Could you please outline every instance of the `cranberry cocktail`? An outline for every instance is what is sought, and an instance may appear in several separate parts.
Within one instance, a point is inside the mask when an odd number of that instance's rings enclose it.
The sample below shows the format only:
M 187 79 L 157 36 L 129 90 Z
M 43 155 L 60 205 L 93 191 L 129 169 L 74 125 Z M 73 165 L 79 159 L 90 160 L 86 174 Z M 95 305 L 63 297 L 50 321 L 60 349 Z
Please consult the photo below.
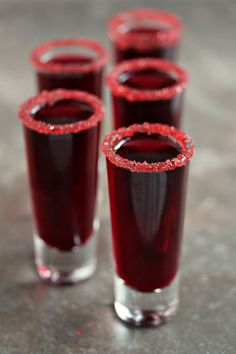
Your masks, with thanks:
M 64 39 L 50 42 L 39 45 L 31 54 L 31 62 L 36 69 L 38 86 L 38 91 L 45 90 L 51 90 L 59 88 L 63 88 L 73 90 L 80 90 L 89 92 L 101 98 L 102 94 L 102 80 L 103 70 L 108 61 L 108 55 L 105 49 L 96 41 L 85 39 Z
M 184 91 L 187 87 L 188 81 L 186 71 L 175 64 L 165 60 L 151 59 L 134 59 L 122 63 L 115 66 L 110 72 L 107 78 L 107 84 L 111 91 L 113 102 L 114 124 L 114 128 L 126 127 L 135 123 L 142 123 L 146 122 L 167 124 L 179 128 L 181 125 Z
M 182 31 L 182 24 L 179 18 L 172 13 L 159 11 L 154 9 L 143 9 L 135 9 L 120 13 L 111 18 L 108 24 L 108 34 L 112 43 L 114 60 L 116 63 L 125 60 L 137 58 L 150 57 L 167 59 L 172 60 L 176 60 L 178 47 Z
M 23 123 L 32 200 L 35 223 L 36 243 L 36 258 L 40 277 L 52 276 L 52 267 L 54 267 L 54 273 L 58 271 L 58 278 L 63 269 L 56 269 L 56 264 L 47 264 L 46 252 L 57 251 L 59 259 L 61 254 L 69 254 L 78 251 L 78 259 L 83 251 L 92 241 L 95 231 L 96 218 L 95 214 L 96 204 L 99 130 L 100 122 L 103 116 L 103 110 L 101 102 L 95 97 L 89 94 L 77 91 L 57 90 L 53 91 L 45 91 L 21 105 L 19 115 Z M 42 249 L 37 256 L 37 248 Z M 44 246 L 44 255 L 42 250 Z M 68 265 L 64 264 L 66 269 Z M 95 257 L 94 253 L 91 257 Z
M 114 256 L 115 257 L 116 281 L 115 285 L 116 293 L 115 307 L 118 314 L 121 318 L 134 323 L 139 321 L 131 308 L 136 309 L 143 317 L 142 324 L 154 323 L 158 318 L 158 325 L 170 313 L 176 311 L 177 301 L 177 295 L 175 291 L 163 313 L 156 313 L 156 320 L 153 316 L 145 318 L 142 310 L 155 311 L 151 304 L 153 299 L 150 300 L 150 307 L 146 308 L 139 301 L 142 295 L 151 297 L 174 286 L 177 280 L 183 227 L 186 187 L 189 161 L 193 153 L 192 141 L 183 133 L 166 125 L 146 123 L 142 125 L 134 125 L 127 128 L 121 128 L 107 136 L 103 142 L 102 149 L 107 159 L 107 167 L 109 187 Z M 161 305 L 157 298 L 154 307 Z M 138 305 L 135 299 L 139 293 Z M 127 314 L 128 307 L 129 317 Z

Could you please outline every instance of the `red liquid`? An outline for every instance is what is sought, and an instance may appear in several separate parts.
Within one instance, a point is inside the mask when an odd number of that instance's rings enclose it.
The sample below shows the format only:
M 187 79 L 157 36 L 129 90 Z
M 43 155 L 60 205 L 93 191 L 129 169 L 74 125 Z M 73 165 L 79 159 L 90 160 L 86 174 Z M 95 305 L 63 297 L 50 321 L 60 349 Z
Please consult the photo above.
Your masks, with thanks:
M 42 134 L 28 128 L 24 127 L 31 191 L 35 221 L 36 232 L 49 246 L 54 247 L 62 251 L 70 251 L 73 247 L 81 244 L 85 244 L 93 232 L 93 224 L 95 212 L 97 181 L 98 142 L 99 138 L 99 125 L 90 129 L 75 133 L 55 135 L 49 134 Z M 53 124 L 68 124 L 87 119 L 91 115 L 92 111 L 91 107 L 85 103 L 65 100 L 56 103 L 52 106 L 43 107 L 34 115 L 35 119 Z
M 169 285 L 175 277 L 178 269 L 182 234 L 186 184 L 188 165 L 170 171 L 149 173 L 135 172 L 117 167 L 108 160 L 107 161 L 111 210 L 114 254 L 116 262 L 116 270 L 119 276 L 131 287 L 140 291 L 149 292 Z M 167 138 L 155 134 L 149 135 L 141 133 L 137 133 L 131 138 L 124 139 L 117 147 L 117 154 L 125 158 L 139 162 L 152 162 L 165 161 L 177 156 L 179 152 L 178 147 Z
M 126 60 L 138 58 L 149 57 L 165 59 L 175 61 L 177 56 L 177 43 L 165 46 L 159 46 L 148 48 L 143 49 L 139 49 L 131 47 L 123 49 L 124 48 L 120 48 L 114 44 L 114 54 L 116 63 Z M 160 26 L 159 28 L 143 27 L 139 26 L 128 31 L 130 33 L 149 36 L 148 35 L 153 36 L 159 32 L 163 32 L 166 30 Z M 148 38 L 147 41 L 148 43 Z
M 142 123 L 146 122 L 167 124 L 179 128 L 182 111 L 183 92 L 179 94 L 169 99 L 162 99 L 151 101 L 146 101 L 140 100 L 134 101 L 130 101 L 123 97 L 113 96 L 114 116 L 115 128 L 126 127 L 135 123 Z M 176 79 L 169 74 L 155 70 L 144 70 L 120 75 L 120 83 L 121 83 L 131 88 L 139 90 L 159 90 L 170 87 L 176 84 Z
M 66 73 L 61 74 L 55 73 L 37 72 L 38 83 L 38 91 L 47 90 L 51 90 L 59 88 L 78 90 L 86 91 L 95 95 L 101 98 L 102 96 L 102 69 L 95 71 L 87 72 L 79 74 L 75 73 L 70 74 Z M 87 64 L 92 63 L 94 59 L 90 57 L 77 54 L 61 54 L 55 56 L 46 62 L 48 63 L 57 64 L 68 66 L 71 64 Z

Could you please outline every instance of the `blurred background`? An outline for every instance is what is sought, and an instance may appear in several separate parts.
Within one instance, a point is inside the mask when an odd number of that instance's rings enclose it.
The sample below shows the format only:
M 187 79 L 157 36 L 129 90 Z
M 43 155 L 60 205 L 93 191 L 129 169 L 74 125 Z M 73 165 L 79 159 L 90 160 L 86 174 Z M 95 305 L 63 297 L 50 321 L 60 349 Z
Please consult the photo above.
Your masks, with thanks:
M 212 353 L 216 354 L 235 353 L 236 318 L 233 314 L 236 304 L 236 239 L 235 235 L 236 223 L 235 214 L 236 208 L 236 124 L 235 120 L 236 54 L 235 38 L 236 34 L 236 0 L 168 0 L 164 1 L 98 0 L 43 0 L 39 1 L 21 0 L 0 0 L 0 204 L 0 354 L 86 353 L 90 354 L 105 353 L 165 354 L 180 353 Z M 107 194 L 102 209 L 102 223 L 99 248 L 99 268 L 94 278 L 78 287 L 57 289 L 40 283 L 33 268 L 33 252 L 31 214 L 29 200 L 24 150 L 21 126 L 17 118 L 17 110 L 20 103 L 36 93 L 34 72 L 28 61 L 28 53 L 39 43 L 57 38 L 76 37 L 94 38 L 109 48 L 109 42 L 106 33 L 106 23 L 109 17 L 117 12 L 139 6 L 151 7 L 173 11 L 182 18 L 185 28 L 178 63 L 190 72 L 190 85 L 186 96 L 184 116 L 184 129 L 195 139 L 196 153 L 191 165 L 182 266 L 182 283 L 180 311 L 173 322 L 157 330 L 132 330 L 115 319 L 112 310 L 112 260 L 110 250 L 110 230 Z M 110 97 L 106 91 L 105 96 L 107 107 L 106 130 L 109 130 L 111 118 Z M 105 188 L 106 181 L 103 175 L 103 183 Z

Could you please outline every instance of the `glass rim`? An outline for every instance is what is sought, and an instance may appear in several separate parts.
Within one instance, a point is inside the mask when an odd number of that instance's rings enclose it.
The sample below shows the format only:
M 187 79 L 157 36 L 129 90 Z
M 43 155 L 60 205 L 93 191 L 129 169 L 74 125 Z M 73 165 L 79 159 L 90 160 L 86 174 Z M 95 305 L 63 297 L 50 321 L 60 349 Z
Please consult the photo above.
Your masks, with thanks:
M 99 122 L 103 119 L 104 115 L 104 107 L 102 101 L 95 96 L 83 91 L 70 90 L 60 89 L 49 91 L 43 91 L 38 95 L 28 99 L 19 106 L 18 113 L 19 118 L 24 126 L 39 133 L 45 134 L 56 135 L 66 134 L 73 133 L 77 133 L 81 131 L 88 130 L 98 125 Z M 85 120 L 73 123 L 67 124 L 52 124 L 37 120 L 33 116 L 33 110 L 43 108 L 47 105 L 53 107 L 54 104 L 61 101 L 65 101 L 67 100 L 75 101 L 88 104 L 93 110 L 93 112 L 90 117 Z
M 135 124 L 128 127 L 123 127 L 106 135 L 101 145 L 101 150 L 105 156 L 110 162 L 118 167 L 135 172 L 143 172 L 149 173 L 170 171 L 185 166 L 189 162 L 194 152 L 194 144 L 191 138 L 183 132 L 171 126 L 155 123 L 154 124 L 148 123 L 141 124 Z M 135 133 L 158 134 L 168 138 L 180 147 L 181 151 L 176 157 L 167 160 L 163 162 L 147 163 L 149 162 L 139 162 L 132 160 L 126 159 L 117 154 L 114 149 L 122 140 L 128 137 L 132 137 Z
M 165 47 L 169 45 L 174 44 L 179 40 L 182 32 L 182 23 L 179 17 L 174 14 L 170 12 L 164 11 L 160 11 L 155 9 L 149 8 L 138 8 L 119 13 L 113 16 L 109 21 L 107 27 L 110 40 L 115 42 L 117 46 L 122 49 L 126 49 L 131 47 L 143 51 L 141 50 L 149 49 L 153 47 Z M 130 22 L 135 21 L 140 21 L 145 19 L 147 20 L 158 21 L 161 23 L 169 25 L 169 29 L 164 31 L 159 31 L 161 32 L 145 35 L 147 34 L 140 34 L 128 32 L 122 32 L 121 27 Z
M 166 100 L 170 99 L 180 93 L 187 88 L 188 84 L 188 75 L 186 71 L 176 64 L 170 61 L 161 59 L 147 58 L 137 59 L 127 60 L 120 63 L 116 65 L 112 68 L 107 76 L 106 80 L 106 84 L 110 89 L 115 96 L 123 97 L 129 101 L 143 101 Z M 119 82 L 119 78 L 121 74 L 141 71 L 149 69 L 159 71 L 166 73 L 173 73 L 176 77 L 176 82 L 175 84 L 165 88 L 153 90 L 140 90 L 128 87 L 128 86 Z
M 30 57 L 30 62 L 38 71 L 56 74 L 75 74 L 86 73 L 90 72 L 95 71 L 103 67 L 108 63 L 110 55 L 106 49 L 98 42 L 94 40 L 81 38 L 74 38 L 76 39 L 69 38 L 61 39 L 45 42 L 39 45 L 31 52 Z M 67 65 L 49 62 L 43 62 L 41 59 L 42 55 L 51 50 L 62 47 L 69 47 L 72 46 L 83 47 L 89 49 L 95 53 L 96 55 L 91 63 L 82 64 L 74 63 Z

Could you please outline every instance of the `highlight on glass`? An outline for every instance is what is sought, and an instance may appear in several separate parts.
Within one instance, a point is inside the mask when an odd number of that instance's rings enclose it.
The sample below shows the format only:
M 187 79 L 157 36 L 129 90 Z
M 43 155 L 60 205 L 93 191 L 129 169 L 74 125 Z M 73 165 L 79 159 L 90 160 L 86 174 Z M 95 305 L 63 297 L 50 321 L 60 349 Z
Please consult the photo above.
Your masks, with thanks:
M 160 11 L 155 9 L 145 8 L 139 8 L 123 12 L 117 14 L 111 18 L 108 24 L 108 34 L 113 46 L 113 55 L 115 63 L 125 60 L 143 57 L 151 57 L 167 59 L 175 61 L 177 57 L 177 53 L 182 32 L 182 22 L 174 13 Z
M 19 109 L 19 117 L 23 124 L 31 194 L 34 220 L 34 235 L 35 257 L 38 274 L 42 279 L 52 283 L 62 284 L 67 283 L 75 283 L 87 278 L 96 270 L 96 237 L 99 227 L 99 222 L 96 212 L 97 178 L 98 148 L 100 128 L 100 123 L 104 115 L 103 105 L 97 97 L 84 92 L 58 89 L 53 91 L 44 91 L 36 97 L 31 98 L 22 104 Z
M 167 124 L 178 128 L 181 126 L 182 112 L 183 107 L 184 93 L 188 85 L 188 79 L 187 72 L 175 64 L 169 61 L 158 59 L 145 58 L 143 59 L 135 59 L 123 62 L 113 67 L 107 77 L 107 85 L 112 92 L 114 125 L 115 129 L 122 127 L 126 127 L 135 123 L 142 123 L 146 122 Z
M 32 51 L 30 58 L 32 64 L 36 70 L 38 91 L 45 90 L 51 90 L 59 88 L 82 90 L 93 94 L 101 98 L 102 96 L 102 79 L 104 68 L 108 61 L 109 57 L 107 51 L 96 41 L 88 39 L 65 39 L 57 40 L 41 44 Z
M 157 326 L 171 318 L 176 312 L 178 305 L 179 266 L 182 238 L 188 170 L 190 160 L 194 149 L 192 140 L 182 132 L 166 125 L 145 123 L 141 125 L 133 125 L 127 128 L 121 128 L 106 136 L 102 144 L 102 150 L 106 158 L 108 178 L 112 227 L 113 247 L 115 262 L 114 290 L 115 294 L 114 307 L 119 318 L 134 325 L 150 325 Z

